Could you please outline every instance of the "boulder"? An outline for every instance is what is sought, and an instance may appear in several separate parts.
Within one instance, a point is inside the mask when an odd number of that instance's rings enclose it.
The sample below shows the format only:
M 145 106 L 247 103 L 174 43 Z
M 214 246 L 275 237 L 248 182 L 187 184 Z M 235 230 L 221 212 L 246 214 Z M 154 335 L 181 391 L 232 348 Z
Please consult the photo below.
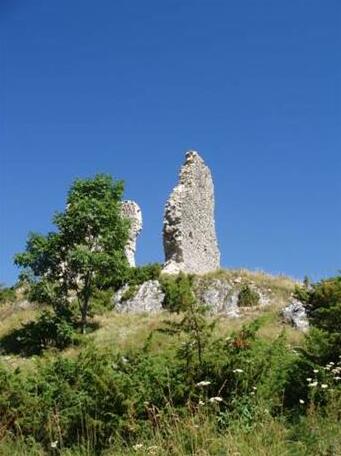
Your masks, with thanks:
M 158 280 L 148 280 L 134 290 L 133 291 L 133 295 L 126 300 L 125 297 L 129 292 L 129 286 L 126 285 L 116 292 L 113 299 L 114 309 L 119 312 L 132 313 L 142 313 L 146 312 L 151 313 L 161 312 L 164 295 L 160 284 Z
M 291 303 L 281 311 L 284 321 L 290 324 L 300 331 L 306 332 L 309 328 L 309 322 L 307 316 L 306 311 L 303 305 L 299 300 L 293 299 Z

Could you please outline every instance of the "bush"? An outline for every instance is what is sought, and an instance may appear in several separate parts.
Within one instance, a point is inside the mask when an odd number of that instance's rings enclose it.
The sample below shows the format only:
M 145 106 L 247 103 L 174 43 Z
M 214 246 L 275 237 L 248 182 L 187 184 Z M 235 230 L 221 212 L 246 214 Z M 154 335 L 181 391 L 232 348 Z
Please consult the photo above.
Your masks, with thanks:
M 40 354 L 44 349 L 51 348 L 63 349 L 72 344 L 76 344 L 79 340 L 76 333 L 75 328 L 71 321 L 63 316 L 57 315 L 48 311 L 43 311 L 36 321 L 31 321 L 22 325 L 19 329 L 16 329 L 2 338 L 0 342 L 1 349 L 6 353 L 13 353 L 20 354 L 24 356 L 30 356 Z
M 161 270 L 161 265 L 158 263 L 154 263 L 152 264 L 148 264 L 140 267 L 132 268 L 129 271 L 128 277 L 126 281 L 129 285 L 140 285 L 149 280 L 157 280 L 160 278 Z
M 248 285 L 244 285 L 241 289 L 238 296 L 238 306 L 241 307 L 250 307 L 257 306 L 259 303 L 260 297 L 258 293 L 250 288 Z
M 331 361 L 336 363 L 341 355 L 341 275 L 324 280 L 312 285 L 308 288 L 296 289 L 296 297 L 302 301 L 306 309 L 308 318 L 311 325 L 312 329 L 307 336 L 306 343 L 306 355 L 314 362 L 320 364 L 324 364 Z
M 193 276 L 181 273 L 176 276 L 161 276 L 161 284 L 163 291 L 165 295 L 163 304 L 164 308 L 172 312 L 179 312 L 187 309 L 189 305 L 193 300 L 193 293 L 192 289 L 193 281 Z
M 14 302 L 16 298 L 16 292 L 14 287 L 6 287 L 2 285 L 0 285 L 0 304 L 8 302 Z

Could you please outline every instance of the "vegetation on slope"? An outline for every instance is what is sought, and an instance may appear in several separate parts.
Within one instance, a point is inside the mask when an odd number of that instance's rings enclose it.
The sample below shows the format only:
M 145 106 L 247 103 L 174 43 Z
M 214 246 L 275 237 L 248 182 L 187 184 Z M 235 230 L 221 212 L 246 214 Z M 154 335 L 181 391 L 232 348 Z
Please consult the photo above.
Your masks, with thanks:
M 238 321 L 209 317 L 205 307 L 198 304 L 192 289 L 195 277 L 183 275 L 160 278 L 165 294 L 165 311 L 158 315 L 115 315 L 111 309 L 111 294 L 116 286 L 126 282 L 130 294 L 143 281 L 160 277 L 159 265 L 129 269 L 122 255 L 128 227 L 120 217 L 118 209 L 123 187 L 103 175 L 93 179 L 77 181 L 70 190 L 66 211 L 55 218 L 57 232 L 46 236 L 31 235 L 25 252 L 16 257 L 17 264 L 24 268 L 25 280 L 17 290 L 1 289 L 0 360 L 0 455 L 12 455 L 161 455 L 314 455 L 327 456 L 341 454 L 340 409 L 341 350 L 340 345 L 341 301 L 341 276 L 296 288 L 296 295 L 305 304 L 312 327 L 306 337 L 284 326 L 279 317 L 278 308 L 294 290 L 294 282 L 284 277 L 272 278 L 261 273 L 253 274 L 246 271 L 219 271 L 200 280 L 222 279 L 240 283 L 242 306 L 257 307 L 257 296 L 250 284 L 261 290 L 270 289 L 277 304 L 257 315 L 246 314 Z M 37 307 L 20 308 L 14 298 L 26 288 L 29 296 L 37 298 Z

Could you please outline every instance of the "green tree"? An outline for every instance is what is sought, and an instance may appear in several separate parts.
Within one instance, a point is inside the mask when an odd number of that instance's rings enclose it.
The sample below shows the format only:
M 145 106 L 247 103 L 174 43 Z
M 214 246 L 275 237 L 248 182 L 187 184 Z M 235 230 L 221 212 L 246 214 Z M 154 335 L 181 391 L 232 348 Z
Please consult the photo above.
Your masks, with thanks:
M 311 286 L 311 288 L 305 291 L 304 302 L 310 322 L 313 327 L 308 336 L 308 345 L 309 349 L 320 362 L 329 361 L 338 361 L 341 354 L 341 275 L 323 280 Z
M 29 235 L 25 252 L 15 255 L 15 263 L 23 269 L 22 274 L 31 284 L 31 296 L 36 300 L 51 303 L 56 313 L 70 312 L 70 298 L 76 298 L 80 315 L 81 329 L 85 332 L 91 299 L 97 289 L 112 285 L 117 280 L 125 275 L 128 268 L 128 264 L 124 253 L 124 249 L 128 236 L 129 222 L 121 218 L 120 205 L 124 187 L 121 181 L 113 181 L 112 176 L 102 175 L 97 175 L 93 178 L 76 180 L 70 188 L 67 199 L 66 208 L 63 212 L 56 213 L 52 220 L 58 229 L 45 235 L 34 233 Z

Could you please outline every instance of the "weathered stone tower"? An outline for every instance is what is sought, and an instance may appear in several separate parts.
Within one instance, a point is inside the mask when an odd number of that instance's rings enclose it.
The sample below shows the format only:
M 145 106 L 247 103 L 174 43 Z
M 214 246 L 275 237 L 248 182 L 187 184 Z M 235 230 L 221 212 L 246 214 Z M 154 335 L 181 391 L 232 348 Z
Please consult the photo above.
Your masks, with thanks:
M 220 253 L 218 248 L 215 228 L 214 207 L 214 187 L 210 170 L 196 151 L 188 151 L 186 155 L 186 160 L 180 171 L 179 183 L 173 190 L 165 207 L 163 231 L 163 240 L 165 255 L 164 273 L 175 274 L 180 272 L 201 274 L 213 271 L 220 267 Z
M 142 229 L 142 215 L 141 210 L 137 203 L 133 201 L 127 200 L 122 202 L 121 209 L 122 216 L 126 218 L 130 221 L 129 237 L 127 243 L 125 247 L 125 252 L 128 262 L 131 267 L 135 267 L 135 258 L 136 244 L 137 238 Z

